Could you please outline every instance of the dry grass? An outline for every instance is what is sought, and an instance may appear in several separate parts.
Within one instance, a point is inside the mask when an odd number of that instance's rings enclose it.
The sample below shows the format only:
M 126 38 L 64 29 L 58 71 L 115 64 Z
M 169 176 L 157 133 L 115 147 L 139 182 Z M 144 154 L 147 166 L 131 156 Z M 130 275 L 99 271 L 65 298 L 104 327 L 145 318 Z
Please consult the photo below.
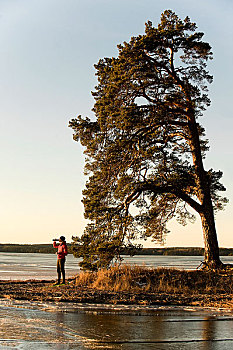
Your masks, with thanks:
M 154 269 L 143 266 L 120 265 L 116 265 L 108 269 L 103 269 L 96 272 L 81 272 L 76 278 L 76 285 L 81 287 L 82 286 L 97 290 L 116 292 L 129 292 L 136 293 L 140 292 L 149 293 L 156 293 L 160 292 L 167 293 L 180 293 L 188 295 L 201 294 L 233 293 L 233 276 L 232 271 L 226 272 L 219 272 L 196 270 L 184 270 L 161 268 Z

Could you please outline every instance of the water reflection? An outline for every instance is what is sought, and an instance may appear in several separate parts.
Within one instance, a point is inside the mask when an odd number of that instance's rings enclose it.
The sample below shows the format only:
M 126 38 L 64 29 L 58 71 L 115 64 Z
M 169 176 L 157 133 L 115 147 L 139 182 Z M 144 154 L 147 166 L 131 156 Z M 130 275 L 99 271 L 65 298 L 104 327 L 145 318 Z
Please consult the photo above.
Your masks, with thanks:
M 172 310 L 153 310 L 146 312 L 142 310 L 127 312 L 110 313 L 94 311 L 85 312 L 74 305 L 73 311 L 60 307 L 60 304 L 41 304 L 1 300 L 0 305 L 0 348 L 6 347 L 13 348 L 27 349 L 31 348 L 38 349 L 48 348 L 59 349 L 109 349 L 144 350 L 148 349 L 171 350 L 193 349 L 208 350 L 221 350 L 233 348 L 233 319 L 231 314 L 225 315 L 213 315 L 204 311 L 187 312 L 180 309 Z
M 206 350 L 211 350 L 211 341 L 213 341 L 216 330 L 216 323 L 213 317 L 205 317 L 203 323 L 203 340 L 209 341 L 205 344 L 207 344 Z

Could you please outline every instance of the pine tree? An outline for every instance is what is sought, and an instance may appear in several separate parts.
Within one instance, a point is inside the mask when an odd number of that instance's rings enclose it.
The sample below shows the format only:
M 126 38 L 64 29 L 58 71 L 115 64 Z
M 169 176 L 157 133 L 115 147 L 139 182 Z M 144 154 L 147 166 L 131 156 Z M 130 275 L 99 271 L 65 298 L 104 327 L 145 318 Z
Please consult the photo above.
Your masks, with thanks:
M 199 118 L 210 104 L 210 100 L 207 94 L 207 85 L 212 82 L 212 77 L 207 70 L 207 61 L 212 58 L 211 45 L 201 40 L 204 34 L 196 31 L 197 27 L 187 16 L 183 21 L 172 10 L 166 10 L 161 16 L 161 21 L 156 29 L 149 20 L 146 24 L 145 34 L 132 37 L 130 41 L 118 46 L 119 52 L 118 57 L 100 59 L 96 65 L 98 84 L 94 93 L 95 103 L 93 110 L 96 116 L 95 120 L 79 116 L 69 122 L 74 131 L 74 139 L 81 142 L 85 149 L 86 159 L 85 170 L 89 177 L 83 196 L 85 216 L 91 223 L 87 226 L 86 231 L 79 241 L 79 249 L 85 246 L 87 237 L 91 238 L 93 247 L 94 241 L 102 252 L 102 256 L 98 251 L 93 252 L 98 267 L 106 264 L 103 252 L 108 256 L 107 265 L 118 254 L 120 248 L 132 243 L 138 238 L 150 237 L 155 241 L 162 241 L 168 232 L 166 225 L 168 221 L 174 217 L 183 225 L 189 220 L 194 221 L 194 215 L 189 211 L 190 207 L 200 215 L 203 230 L 205 249 L 205 266 L 216 269 L 221 266 L 215 223 L 214 212 L 223 209 L 226 199 L 220 196 L 219 191 L 225 191 L 224 187 L 219 181 L 222 176 L 222 171 L 205 170 L 203 160 L 208 150 L 208 141 L 205 137 L 205 131 L 199 122 Z

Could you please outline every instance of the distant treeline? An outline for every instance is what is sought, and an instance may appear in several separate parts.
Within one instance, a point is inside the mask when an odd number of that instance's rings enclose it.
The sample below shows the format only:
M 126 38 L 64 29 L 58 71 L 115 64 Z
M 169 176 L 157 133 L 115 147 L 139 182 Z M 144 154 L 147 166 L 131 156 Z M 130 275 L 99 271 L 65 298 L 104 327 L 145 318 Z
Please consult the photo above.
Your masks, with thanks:
M 53 248 L 52 244 L 0 244 L 0 252 L 4 252 L 21 253 L 54 253 L 57 251 Z
M 170 247 L 168 248 L 144 248 L 140 251 L 137 252 L 137 255 L 167 255 L 192 256 L 203 256 L 204 254 L 204 248 L 196 247 Z M 233 254 L 233 248 L 220 248 L 220 255 L 223 256 L 232 256 Z
M 204 249 L 197 247 L 170 247 L 168 248 L 144 248 L 138 251 L 137 251 L 135 255 L 169 255 L 190 256 L 204 256 Z M 0 252 L 24 253 L 55 253 L 56 251 L 51 244 L 0 244 Z M 233 256 L 233 248 L 220 248 L 220 256 Z M 70 247 L 70 244 L 68 244 L 68 251 Z

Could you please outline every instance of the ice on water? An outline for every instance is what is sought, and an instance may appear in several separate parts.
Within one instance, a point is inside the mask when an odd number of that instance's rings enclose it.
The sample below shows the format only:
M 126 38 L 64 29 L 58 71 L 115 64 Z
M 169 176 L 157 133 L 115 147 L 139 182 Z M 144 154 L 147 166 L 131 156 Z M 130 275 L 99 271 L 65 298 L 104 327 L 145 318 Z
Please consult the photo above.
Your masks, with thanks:
M 50 349 L 112 349 L 116 350 L 121 349 L 137 350 L 156 349 L 164 350 L 197 349 L 213 350 L 231 349 L 233 345 L 232 329 L 233 325 L 233 315 L 230 310 L 222 312 L 218 310 L 191 308 L 184 309 L 177 307 L 150 307 L 146 308 L 134 306 L 129 307 L 122 305 L 99 305 L 64 303 L 43 303 L 0 299 L 0 349 Z
M 2 299 L 0 303 L 0 349 L 40 349 L 105 349 L 146 350 L 150 349 L 157 350 L 180 350 L 184 349 L 193 350 L 218 350 L 233 349 L 233 313 L 224 311 L 194 308 L 157 307 L 153 308 L 149 306 L 144 307 L 117 305 L 97 305 L 62 303 L 45 303 L 21 301 Z M 16 254 L 0 253 L 0 269 L 1 279 L 47 279 L 56 278 L 56 256 L 48 254 Z M 137 263 L 149 266 L 159 266 L 187 268 L 196 268 L 199 264 L 201 257 L 187 257 L 145 256 L 125 259 L 127 263 Z M 79 268 L 77 259 L 70 255 L 67 260 L 67 275 L 72 276 L 76 274 Z M 233 257 L 226 257 L 226 262 L 232 262 Z

